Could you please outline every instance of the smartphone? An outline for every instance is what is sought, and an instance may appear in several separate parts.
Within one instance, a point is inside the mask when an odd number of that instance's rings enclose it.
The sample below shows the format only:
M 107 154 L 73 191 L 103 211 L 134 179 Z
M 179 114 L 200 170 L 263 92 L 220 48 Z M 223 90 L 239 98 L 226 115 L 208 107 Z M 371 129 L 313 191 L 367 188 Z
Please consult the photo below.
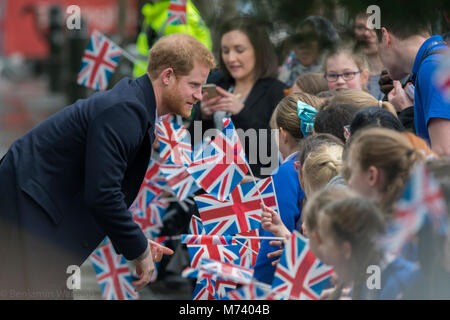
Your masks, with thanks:
M 218 93 L 216 89 L 216 85 L 214 84 L 205 84 L 203 85 L 202 86 L 202 90 L 203 92 L 207 92 L 208 96 L 208 99 L 211 98 L 218 96 Z

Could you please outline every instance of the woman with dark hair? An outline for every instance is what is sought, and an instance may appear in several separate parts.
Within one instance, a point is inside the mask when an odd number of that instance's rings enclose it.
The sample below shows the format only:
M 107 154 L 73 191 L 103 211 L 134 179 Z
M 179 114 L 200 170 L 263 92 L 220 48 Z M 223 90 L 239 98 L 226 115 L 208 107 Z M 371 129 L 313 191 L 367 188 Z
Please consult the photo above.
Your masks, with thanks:
M 350 135 L 354 135 L 356 131 L 364 127 L 381 127 L 401 132 L 405 131 L 404 127 L 398 118 L 388 111 L 379 107 L 374 106 L 372 107 L 367 107 L 360 110 L 355 114 L 351 122 L 349 129 Z
M 224 117 L 230 116 L 236 129 L 242 129 L 252 145 L 241 140 L 243 145 L 253 173 L 259 177 L 269 175 L 274 168 L 274 162 L 278 163 L 278 151 L 275 145 L 272 147 L 269 123 L 272 114 L 277 104 L 284 96 L 284 90 L 286 86 L 275 78 L 277 70 L 277 60 L 274 48 L 264 26 L 255 19 L 250 17 L 237 17 L 224 23 L 220 31 L 221 49 L 219 64 L 222 75 L 216 82 L 216 92 L 214 97 L 210 96 L 205 91 L 202 102 L 194 109 L 194 120 L 201 120 L 203 132 L 211 128 L 223 129 L 222 121 Z M 272 165 L 267 171 L 262 170 L 262 161 L 266 165 Z M 259 145 L 267 145 L 267 150 L 262 150 Z M 249 136 L 254 131 L 256 135 Z M 246 131 L 252 128 L 252 132 Z

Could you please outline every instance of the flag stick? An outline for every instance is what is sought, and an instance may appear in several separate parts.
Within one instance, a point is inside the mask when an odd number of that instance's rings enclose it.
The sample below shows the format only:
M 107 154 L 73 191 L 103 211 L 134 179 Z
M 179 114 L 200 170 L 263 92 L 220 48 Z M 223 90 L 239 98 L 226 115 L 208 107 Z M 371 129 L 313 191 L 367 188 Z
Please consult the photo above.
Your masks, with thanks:
M 246 164 L 249 170 L 255 184 L 256 187 L 257 185 L 256 179 L 249 164 L 245 158 Z M 260 197 L 260 199 L 263 205 L 265 205 L 263 199 L 263 198 L 260 192 L 259 188 L 257 188 L 257 191 Z
M 248 240 L 252 239 L 267 240 L 277 240 L 282 241 L 287 239 L 283 237 L 279 237 L 261 236 L 232 236 L 233 239 L 243 239 Z M 169 237 L 172 240 L 177 240 L 181 239 L 182 235 L 177 235 Z M 203 235 L 199 235 L 197 236 L 201 236 Z
M 253 252 L 254 254 L 258 255 L 258 252 L 255 251 L 243 243 L 238 240 L 236 240 L 237 243 Z

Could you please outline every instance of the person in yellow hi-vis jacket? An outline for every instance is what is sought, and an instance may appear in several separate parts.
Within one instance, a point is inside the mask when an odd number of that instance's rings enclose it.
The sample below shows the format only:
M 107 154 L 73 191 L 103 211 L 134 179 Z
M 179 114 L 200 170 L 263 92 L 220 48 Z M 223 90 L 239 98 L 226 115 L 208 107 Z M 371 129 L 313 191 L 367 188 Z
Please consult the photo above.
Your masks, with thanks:
M 191 35 L 201 42 L 207 49 L 212 50 L 212 41 L 210 32 L 200 15 L 200 13 L 191 0 L 188 0 L 186 4 L 186 24 L 176 23 L 168 21 L 169 13 L 170 0 L 163 0 L 158 2 L 145 4 L 142 8 L 142 12 L 144 19 L 141 31 L 137 39 L 136 48 L 138 55 L 138 61 L 134 66 L 133 75 L 136 79 L 146 73 L 149 49 L 154 41 L 165 35 L 176 33 L 182 33 Z M 155 39 L 147 39 L 153 33 Z

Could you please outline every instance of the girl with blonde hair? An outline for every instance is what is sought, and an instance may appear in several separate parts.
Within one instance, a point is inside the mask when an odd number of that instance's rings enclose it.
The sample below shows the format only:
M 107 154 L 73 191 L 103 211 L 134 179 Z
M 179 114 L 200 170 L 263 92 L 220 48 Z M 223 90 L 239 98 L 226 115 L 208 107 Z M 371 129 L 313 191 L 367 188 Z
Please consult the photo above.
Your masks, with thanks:
M 309 153 L 302 166 L 300 180 L 301 186 L 305 192 L 306 198 L 310 198 L 313 193 L 323 188 L 336 176 L 340 173 L 343 165 L 342 159 L 343 147 L 337 144 L 324 144 Z

